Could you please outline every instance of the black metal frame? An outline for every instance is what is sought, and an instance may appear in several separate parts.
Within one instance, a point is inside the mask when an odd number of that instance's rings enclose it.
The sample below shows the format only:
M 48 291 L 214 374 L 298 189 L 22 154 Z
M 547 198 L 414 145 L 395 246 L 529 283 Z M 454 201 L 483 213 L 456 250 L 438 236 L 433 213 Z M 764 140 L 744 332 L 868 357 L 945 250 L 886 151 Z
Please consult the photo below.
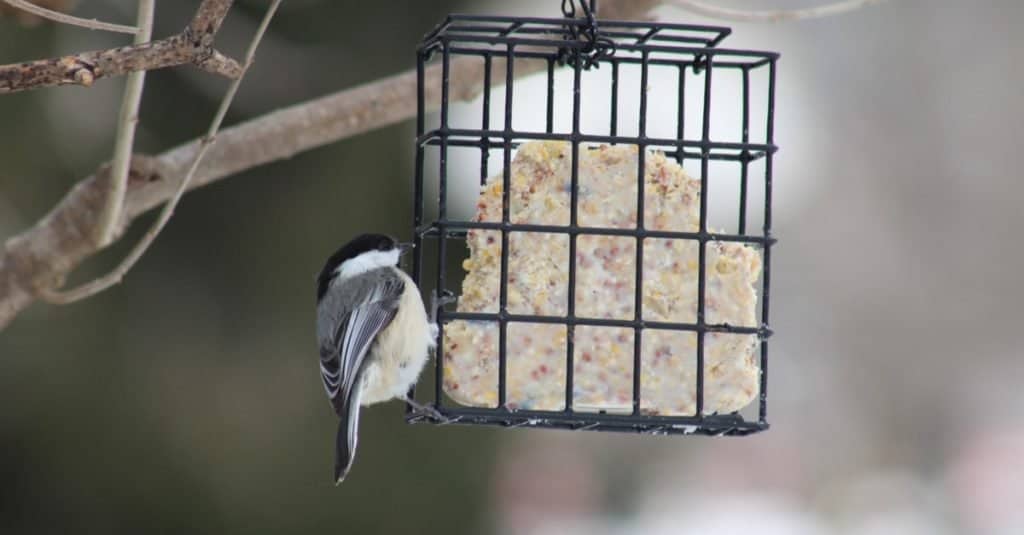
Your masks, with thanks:
M 622 431 L 663 434 L 743 435 L 767 429 L 766 391 L 769 329 L 768 324 L 771 233 L 771 197 L 775 76 L 777 53 L 718 48 L 719 43 L 731 32 L 728 28 L 674 24 L 595 20 L 584 4 L 584 18 L 561 19 L 451 15 L 427 36 L 417 52 L 417 118 L 413 277 L 423 290 L 446 290 L 446 241 L 464 238 L 469 229 L 501 230 L 501 275 L 498 313 L 470 313 L 438 309 L 439 335 L 435 366 L 434 415 L 407 408 L 406 421 Z M 671 232 L 644 230 L 644 181 L 639 179 L 637 229 L 581 227 L 577 225 L 578 160 L 581 142 L 639 145 L 641 155 L 650 147 L 658 147 L 679 161 L 701 161 L 700 232 Z M 506 330 L 509 322 L 553 323 L 567 325 L 566 409 L 558 411 L 515 410 L 506 407 Z M 573 329 L 577 324 L 634 328 L 633 411 L 628 415 L 573 411 Z M 521 141 L 538 139 L 570 141 L 572 159 L 570 224 L 566 226 L 509 223 L 510 164 L 512 151 Z M 587 234 L 630 236 L 637 238 L 634 320 L 576 318 L 575 313 L 576 236 Z M 513 231 L 559 233 L 569 236 L 568 314 L 564 317 L 509 314 L 507 308 L 509 232 Z M 640 413 L 640 334 L 645 327 L 697 332 L 696 412 L 694 416 L 653 416 Z M 499 323 L 498 407 L 486 409 L 443 404 L 443 323 L 452 320 L 487 320 Z M 654 322 L 642 320 L 643 238 L 674 238 L 700 241 L 697 323 Z M 761 324 L 757 326 L 710 325 L 704 322 L 707 241 L 743 242 L 761 248 L 763 256 Z M 708 332 L 755 334 L 760 338 L 760 389 L 757 421 L 749 421 L 739 414 L 703 415 L 704 336 Z M 480 183 L 488 179 L 487 161 L 490 149 L 502 149 L 504 158 L 502 223 L 449 220 L 447 206 L 447 155 L 449 147 L 478 147 L 481 153 Z M 490 88 L 493 58 L 506 59 L 504 129 L 491 129 L 489 121 L 490 92 L 483 92 L 483 119 L 479 130 L 449 127 L 451 57 L 467 55 L 483 58 L 484 86 Z M 547 63 L 547 127 L 544 132 L 517 131 L 512 128 L 515 59 L 540 58 Z M 707 229 L 708 165 L 711 160 L 737 161 L 741 167 L 738 234 L 712 234 Z M 742 138 L 737 142 L 714 141 L 709 138 L 712 70 L 741 69 L 743 88 Z M 678 136 L 668 139 L 646 137 L 648 69 L 654 65 L 679 68 Z M 611 67 L 612 97 L 609 136 L 580 133 L 581 70 L 604 65 Z M 618 136 L 619 65 L 638 64 L 641 70 L 639 136 Z M 701 139 L 684 139 L 684 75 L 689 68 L 705 76 Z M 572 132 L 554 133 L 553 75 L 560 64 L 573 71 Z M 764 158 L 764 223 L 761 235 L 746 234 L 747 193 L 751 162 Z M 765 142 L 750 142 L 750 72 L 762 68 L 768 69 Z M 432 146 L 440 148 L 438 215 L 435 221 L 424 222 L 425 148 Z M 439 55 L 442 72 L 439 127 L 426 131 L 425 67 Z M 437 281 L 432 285 L 423 278 L 424 242 L 429 239 L 437 242 Z M 645 158 L 638 158 L 638 177 L 644 177 Z

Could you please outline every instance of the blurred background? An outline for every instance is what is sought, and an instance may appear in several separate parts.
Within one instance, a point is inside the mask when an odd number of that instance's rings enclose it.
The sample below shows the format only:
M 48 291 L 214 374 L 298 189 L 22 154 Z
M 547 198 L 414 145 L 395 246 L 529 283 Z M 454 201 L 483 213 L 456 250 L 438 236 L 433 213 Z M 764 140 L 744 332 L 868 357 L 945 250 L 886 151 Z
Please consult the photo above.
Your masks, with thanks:
M 268 533 L 340 530 L 345 533 L 654 534 L 1007 534 L 1024 532 L 1024 409 L 1020 303 L 1024 302 L 1020 153 L 1024 133 L 1023 2 L 896 0 L 834 18 L 781 24 L 735 24 L 726 45 L 781 51 L 776 119 L 775 228 L 781 243 L 774 249 L 769 431 L 747 438 L 650 437 L 594 433 L 405 425 L 397 402 L 364 411 L 358 461 L 346 482 L 336 489 L 329 478 L 336 419 L 325 400 L 315 364 L 313 277 L 325 256 L 355 232 L 372 229 L 409 236 L 413 167 L 412 120 L 234 176 L 185 196 L 170 225 L 122 285 L 67 308 L 35 304 L 0 334 L 0 533 L 120 532 Z M 560 16 L 558 0 L 407 2 L 288 0 L 276 17 L 226 124 L 413 67 L 418 40 L 449 12 Z M 0 96 L 0 239 L 32 226 L 75 183 L 110 158 L 122 78 L 85 88 L 54 88 Z M 148 74 L 136 150 L 157 153 L 204 132 L 227 82 L 194 69 L 178 68 Z M 0 64 L 123 45 L 118 35 L 45 24 L 31 28 L 7 16 L 0 19 Z M 264 1 L 238 1 L 217 43 L 237 57 L 262 15 Z M 150 213 L 119 244 L 75 272 L 76 282 L 112 267 L 153 219 Z M 154 36 L 167 36 L 183 28 L 198 1 L 159 3 Z M 82 1 L 74 14 L 119 22 L 134 21 L 134 1 Z M 810 0 L 714 0 L 717 5 L 750 9 L 800 7 L 823 2 Z M 710 23 L 674 7 L 655 11 L 664 20 Z

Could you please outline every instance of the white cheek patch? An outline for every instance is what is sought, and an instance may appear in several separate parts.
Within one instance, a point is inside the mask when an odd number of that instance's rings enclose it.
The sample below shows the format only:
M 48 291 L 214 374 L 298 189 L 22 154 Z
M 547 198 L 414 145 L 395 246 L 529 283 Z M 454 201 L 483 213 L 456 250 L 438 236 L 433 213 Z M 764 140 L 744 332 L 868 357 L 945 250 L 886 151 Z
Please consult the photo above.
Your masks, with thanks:
M 397 265 L 400 255 L 400 251 L 396 249 L 385 251 L 371 251 L 363 253 L 354 258 L 344 261 L 335 271 L 340 279 L 346 279 L 366 272 L 375 269 L 386 267 L 393 267 Z

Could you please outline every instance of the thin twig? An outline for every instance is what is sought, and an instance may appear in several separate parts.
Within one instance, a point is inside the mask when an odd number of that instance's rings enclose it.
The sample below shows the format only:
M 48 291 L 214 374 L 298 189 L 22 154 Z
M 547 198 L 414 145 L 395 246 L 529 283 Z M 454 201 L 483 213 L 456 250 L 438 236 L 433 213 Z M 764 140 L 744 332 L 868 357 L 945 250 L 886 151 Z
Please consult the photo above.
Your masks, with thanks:
M 207 151 L 214 142 L 221 124 L 246 72 L 251 65 L 257 48 L 273 16 L 282 0 L 273 0 L 266 13 L 247 50 L 241 74 L 230 85 L 222 100 L 214 118 L 188 170 L 173 195 L 164 207 L 158 219 L 122 262 L 112 271 L 104 276 L 71 290 L 63 292 L 40 288 L 40 293 L 47 301 L 57 304 L 68 304 L 92 296 L 120 282 L 124 276 L 142 256 L 170 219 L 177 204 L 186 190 Z
M 95 239 L 98 245 L 105 246 L 113 240 L 118 231 L 127 185 L 140 104 L 143 90 L 146 71 L 135 71 L 127 76 L 124 95 L 122 101 L 117 128 L 114 153 L 111 166 L 108 194 L 104 208 L 95 230 Z M 134 39 L 136 45 L 148 42 L 151 39 L 155 0 L 139 0 L 137 22 L 139 30 Z
M 137 34 L 140 28 L 136 27 L 103 22 L 95 19 L 86 19 L 47 9 L 24 0 L 1 0 L 4 2 L 16 8 L 33 14 L 37 16 L 57 22 L 89 29 L 131 34 Z
M 817 7 L 789 10 L 775 10 L 753 11 L 720 7 L 692 0 L 670 0 L 670 4 L 694 13 L 711 18 L 739 22 L 779 22 L 819 18 L 837 15 L 850 11 L 881 3 L 887 0 L 845 0 Z

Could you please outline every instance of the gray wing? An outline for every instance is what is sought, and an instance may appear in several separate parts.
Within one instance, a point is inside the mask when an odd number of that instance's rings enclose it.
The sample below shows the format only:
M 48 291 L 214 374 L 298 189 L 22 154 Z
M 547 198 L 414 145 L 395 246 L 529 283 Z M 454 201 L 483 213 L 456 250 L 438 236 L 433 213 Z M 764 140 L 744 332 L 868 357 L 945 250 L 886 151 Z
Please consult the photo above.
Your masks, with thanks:
M 339 416 L 345 411 L 348 397 L 361 374 L 366 356 L 377 334 L 389 324 L 396 314 L 405 283 L 392 268 L 382 268 L 365 273 L 331 287 L 319 306 L 320 367 L 322 379 L 326 392 Z
M 318 332 L 320 340 L 320 367 L 324 387 L 340 420 L 336 438 L 336 459 L 334 471 L 335 482 L 340 483 L 351 468 L 357 446 L 362 375 L 369 350 L 377 334 L 389 324 L 396 314 L 405 283 L 394 269 L 385 268 L 371 271 L 331 287 L 318 306 Z

